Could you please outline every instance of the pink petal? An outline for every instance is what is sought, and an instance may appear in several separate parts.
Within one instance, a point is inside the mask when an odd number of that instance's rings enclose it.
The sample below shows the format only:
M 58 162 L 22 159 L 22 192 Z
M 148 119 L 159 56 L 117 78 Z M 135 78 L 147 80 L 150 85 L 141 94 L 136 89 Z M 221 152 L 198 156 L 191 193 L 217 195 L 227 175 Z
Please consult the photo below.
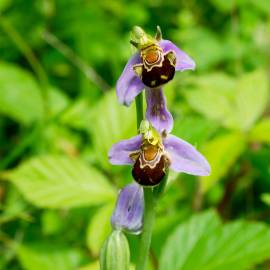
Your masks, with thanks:
M 169 136 L 165 139 L 163 141 L 166 152 L 169 154 L 169 158 L 171 163 L 170 168 L 177 172 L 184 172 L 192 175 L 205 176 L 210 175 L 210 166 L 208 162 L 203 155 L 196 150 L 192 145 L 185 141 L 173 135 L 167 135 Z
M 175 45 L 175 44 L 168 40 L 161 40 L 159 43 L 165 53 L 171 50 L 172 51 L 174 51 L 176 56 L 176 65 L 175 69 L 178 71 L 190 70 L 194 70 L 196 66 L 196 65 L 193 59 Z
M 112 146 L 109 152 L 109 159 L 111 164 L 118 165 L 125 165 L 132 164 L 135 162 L 129 157 L 130 153 L 139 150 L 142 142 L 142 138 L 141 135 L 136 135 L 138 136 L 132 137 L 133 138 L 127 140 L 123 140 L 117 143 Z
M 126 65 L 120 77 L 117 82 L 116 89 L 117 96 L 120 104 L 125 104 L 123 105 L 129 106 L 137 95 L 143 90 L 144 86 L 144 84 L 142 83 L 140 78 L 134 73 L 133 69 L 133 65 L 140 63 L 141 63 L 140 54 L 136 52 L 130 59 Z

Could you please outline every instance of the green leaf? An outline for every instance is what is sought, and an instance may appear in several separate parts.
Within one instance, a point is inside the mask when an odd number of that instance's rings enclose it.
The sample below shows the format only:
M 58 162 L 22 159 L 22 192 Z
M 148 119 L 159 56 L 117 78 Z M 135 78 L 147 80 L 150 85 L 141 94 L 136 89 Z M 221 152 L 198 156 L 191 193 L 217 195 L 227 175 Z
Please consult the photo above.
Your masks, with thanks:
M 111 230 L 110 219 L 111 216 L 113 211 L 114 206 L 114 202 L 110 204 L 106 205 L 97 211 L 95 215 L 91 217 L 91 220 L 88 226 L 87 231 L 87 245 L 88 247 L 91 251 L 94 256 L 98 256 L 100 250 L 105 240 L 108 236 Z
M 56 210 L 47 209 L 42 213 L 41 218 L 41 225 L 42 231 L 44 235 L 52 235 L 59 232 L 62 228 L 63 227 L 62 218 Z
M 127 139 L 136 134 L 136 119 L 135 104 L 132 104 L 130 108 L 120 105 L 117 100 L 115 90 L 114 90 L 107 93 L 95 104 L 91 106 L 84 100 L 79 100 L 61 117 L 61 121 L 66 124 L 76 128 L 88 130 L 92 139 L 93 147 L 90 152 L 95 154 L 93 160 L 103 167 L 108 169 L 110 165 L 108 161 L 108 152 L 113 144 L 120 140 Z
M 157 217 L 155 223 L 153 234 L 151 242 L 152 248 L 153 253 L 154 252 L 155 256 L 160 257 L 161 253 L 164 243 L 171 232 L 174 229 L 184 220 L 183 216 L 186 209 L 181 209 L 181 211 L 174 211 L 170 209 L 171 212 L 166 214 L 167 215 L 157 215 Z M 171 195 L 167 193 L 166 193 L 166 197 Z M 166 204 L 166 209 L 168 209 L 168 204 Z
M 258 222 L 251 223 L 243 221 L 232 222 L 226 225 L 221 225 L 216 215 L 212 212 L 207 212 L 193 217 L 188 221 L 177 228 L 170 236 L 165 244 L 160 266 L 160 270 L 170 269 L 181 270 L 192 270 L 196 269 L 205 270 L 240 270 L 249 269 L 257 263 L 269 258 L 270 240 L 270 230 L 268 226 Z M 198 233 L 198 226 L 200 229 Z
M 89 121 L 91 109 L 91 107 L 88 101 L 84 99 L 79 99 L 74 102 L 61 116 L 61 123 L 62 123 L 70 127 L 78 129 L 82 129 L 89 130 L 90 128 Z
M 55 87 L 50 87 L 49 96 L 50 109 L 50 113 L 53 115 L 56 115 L 64 110 L 70 103 L 70 101 L 67 95 L 66 95 L 57 88 Z
M 44 245 L 39 243 L 37 244 L 21 245 L 18 250 L 18 256 L 20 263 L 25 270 L 68 270 L 75 270 L 79 263 L 80 256 L 79 252 L 73 249 L 69 249 L 53 245 Z
M 40 89 L 37 83 L 31 74 L 18 67 L 14 65 L 1 62 L 0 65 L 0 113 L 4 114 L 13 119 L 24 124 L 29 124 L 35 120 L 40 119 L 42 115 L 43 111 L 43 107 Z
M 0 3 L 0 12 L 2 12 L 6 10 L 12 3 L 12 0 L 1 0 Z
M 212 134 L 217 130 L 217 124 L 212 121 L 209 120 L 202 117 L 196 116 L 189 116 L 185 117 L 182 117 L 184 118 L 174 122 L 174 129 L 173 134 L 183 139 L 188 141 L 192 144 L 198 147 L 204 144 L 208 137 Z
M 0 216 L 0 224 L 16 219 L 16 218 L 29 219 L 29 216 L 27 212 L 28 206 L 26 202 L 23 198 L 22 196 L 16 188 L 12 187 L 11 187 L 6 191 L 5 198 L 5 204 L 0 206 L 4 208 Z
M 210 119 L 215 120 L 222 123 L 229 117 L 231 117 L 232 112 L 232 108 L 231 101 L 233 98 L 234 93 L 233 90 L 235 86 L 235 81 L 231 78 L 225 74 L 219 73 L 209 74 L 209 75 L 196 78 L 195 85 L 195 90 L 187 91 L 186 94 L 187 100 L 191 107 L 197 111 L 201 113 L 206 117 Z
M 160 263 L 160 270 L 175 269 L 175 270 L 182 269 L 182 267 L 192 251 L 196 246 L 201 238 L 203 238 L 220 225 L 220 221 L 216 214 L 212 211 L 209 211 L 202 214 L 193 217 L 187 222 L 177 227 L 177 228 L 168 238 L 163 248 L 162 255 Z M 201 269 L 199 268 L 193 268 L 196 269 Z
M 250 2 L 251 3 L 256 7 L 262 12 L 268 14 L 270 14 L 270 2 L 267 0 L 262 0 L 258 1 L 254 0 L 249 0 Z
M 233 132 L 227 134 L 221 135 L 208 142 L 204 147 L 203 152 L 205 156 L 209 162 L 211 167 L 211 172 L 209 176 L 200 178 L 203 192 L 207 191 L 219 180 L 227 173 L 230 168 L 241 154 L 245 147 L 245 140 L 243 135 L 237 132 Z
M 187 99 L 192 108 L 201 113 L 206 117 L 217 121 L 222 125 L 230 129 L 248 131 L 263 112 L 266 106 L 268 98 L 268 86 L 266 73 L 262 70 L 258 70 L 253 72 L 245 74 L 238 79 L 237 80 L 224 74 L 216 73 L 196 78 L 195 85 L 195 89 L 186 93 Z
M 78 270 L 100 270 L 100 265 L 99 261 L 96 261 L 94 262 L 79 268 Z
M 245 131 L 251 128 L 255 122 L 261 115 L 265 109 L 268 101 L 268 79 L 266 73 L 262 70 L 258 70 L 251 73 L 248 73 L 244 75 L 238 80 L 235 91 L 236 91 L 235 102 L 235 106 L 236 120 L 235 125 L 238 124 L 241 129 Z
M 262 194 L 261 198 L 263 202 L 270 206 L 270 194 L 269 193 L 265 193 L 263 194 Z
M 38 207 L 63 208 L 75 207 L 89 205 L 95 205 L 111 201 L 114 197 L 115 193 L 105 177 L 97 170 L 91 166 L 87 166 L 84 162 L 78 159 L 61 156 L 49 156 L 37 157 L 25 162 L 17 168 L 7 174 L 7 178 L 16 186 L 25 197 L 25 198 Z
M 196 59 L 196 63 L 201 70 L 208 70 L 214 67 L 218 64 L 222 62 L 226 56 L 227 52 L 224 49 L 224 45 L 219 36 L 208 28 L 201 26 L 193 27 L 189 27 L 185 28 L 181 23 L 181 31 L 175 31 L 173 37 L 174 41 L 176 38 L 179 42 L 179 43 L 184 45 L 190 55 L 195 59 Z M 199 42 L 200 46 L 197 46 Z
M 261 121 L 250 131 L 249 138 L 252 141 L 266 143 L 270 144 L 270 118 L 266 118 Z
M 226 1 L 220 0 L 211 0 L 211 1 L 215 6 L 217 9 L 225 13 L 227 13 L 231 11 L 235 6 L 236 2 L 235 0 L 230 0 Z
M 101 164 L 105 167 L 110 166 L 108 160 L 108 152 L 113 144 L 120 140 L 127 139 L 131 137 L 136 135 L 136 115 L 134 102 L 131 107 L 132 108 L 127 108 L 124 106 L 119 105 L 116 95 L 115 91 L 110 91 L 112 92 L 106 94 L 101 101 L 92 108 L 89 124 L 90 130 L 92 137 L 95 156 L 95 160 Z

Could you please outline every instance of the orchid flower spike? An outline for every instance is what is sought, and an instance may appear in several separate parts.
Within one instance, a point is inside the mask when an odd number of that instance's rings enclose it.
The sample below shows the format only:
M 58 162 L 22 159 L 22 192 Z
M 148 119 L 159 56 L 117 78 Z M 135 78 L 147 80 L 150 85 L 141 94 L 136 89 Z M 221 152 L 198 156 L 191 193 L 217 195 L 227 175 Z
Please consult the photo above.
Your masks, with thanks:
M 196 150 L 191 144 L 173 135 L 168 135 L 165 133 L 160 134 L 147 120 L 143 120 L 140 127 L 140 134 L 130 139 L 121 141 L 113 145 L 109 153 L 109 159 L 112 164 L 117 165 L 133 165 L 132 173 L 133 177 L 138 184 L 145 186 L 154 186 L 159 184 L 165 176 L 167 168 L 177 172 L 182 172 L 193 175 L 206 176 L 210 174 L 210 168 L 209 164 L 203 155 Z
M 117 82 L 116 89 L 119 102 L 124 105 L 129 106 L 138 94 L 145 88 L 146 90 L 147 108 L 146 117 L 160 133 L 165 130 L 167 133 L 171 132 L 173 124 L 172 116 L 166 107 L 166 100 L 162 92 L 162 86 L 174 78 L 175 71 L 191 70 L 195 69 L 195 62 L 184 52 L 169 40 L 163 40 L 160 28 L 158 26 L 155 37 L 151 37 L 144 32 L 142 28 L 135 26 L 132 33 L 131 44 L 139 50 L 130 58 Z

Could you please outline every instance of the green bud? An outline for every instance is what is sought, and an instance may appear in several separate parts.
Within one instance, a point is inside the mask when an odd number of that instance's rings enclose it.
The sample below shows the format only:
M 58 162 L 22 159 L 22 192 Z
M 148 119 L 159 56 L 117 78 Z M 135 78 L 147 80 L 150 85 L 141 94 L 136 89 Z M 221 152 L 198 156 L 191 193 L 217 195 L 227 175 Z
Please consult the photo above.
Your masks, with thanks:
M 100 259 L 100 269 L 103 270 L 129 270 L 130 258 L 130 254 L 128 241 L 126 237 L 122 231 L 118 230 L 116 230 L 112 232 L 112 233 L 105 242 L 101 250 Z

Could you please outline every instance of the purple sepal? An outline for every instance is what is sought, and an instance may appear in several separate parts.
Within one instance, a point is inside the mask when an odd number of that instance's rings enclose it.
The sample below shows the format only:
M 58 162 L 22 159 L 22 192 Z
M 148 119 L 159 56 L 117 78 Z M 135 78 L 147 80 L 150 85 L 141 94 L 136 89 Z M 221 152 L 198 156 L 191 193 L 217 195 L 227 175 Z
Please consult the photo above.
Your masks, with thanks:
M 144 204 L 144 198 L 143 189 L 139 184 L 133 183 L 126 186 L 120 191 L 116 205 L 113 213 L 111 217 L 111 224 L 114 229 L 120 229 L 126 231 L 130 233 L 137 234 L 141 232 L 143 222 Z
M 192 145 L 185 141 L 173 135 L 168 135 L 163 141 L 165 149 L 169 156 L 170 162 L 171 162 L 170 167 L 171 169 L 177 172 L 184 172 L 188 174 L 202 176 L 206 176 L 210 174 L 210 166 L 208 162 L 201 153 L 198 152 Z
M 134 73 L 133 69 L 133 65 L 140 63 L 141 63 L 141 60 L 139 52 L 132 56 L 126 65 L 120 77 L 117 82 L 116 89 L 116 91 L 119 103 L 124 105 L 129 106 L 137 95 L 144 89 L 144 85 L 139 77 Z
M 130 157 L 130 153 L 139 150 L 142 142 L 142 136 L 140 135 L 136 135 L 138 136 L 132 137 L 133 138 L 127 140 L 123 140 L 117 143 L 112 146 L 109 152 L 109 159 L 111 164 L 118 165 L 122 165 L 133 164 L 134 162 Z
M 146 97 L 147 105 L 146 118 L 153 126 L 159 133 L 162 133 L 165 129 L 166 133 L 170 133 L 173 127 L 173 118 L 171 114 L 167 109 L 166 104 L 166 99 L 163 93 L 163 92 L 162 88 L 146 88 Z
M 159 43 L 165 53 L 171 50 L 172 51 L 174 51 L 176 56 L 176 68 L 175 66 L 176 71 L 193 70 L 195 69 L 196 65 L 193 59 L 175 45 L 175 44 L 168 40 L 161 40 Z

